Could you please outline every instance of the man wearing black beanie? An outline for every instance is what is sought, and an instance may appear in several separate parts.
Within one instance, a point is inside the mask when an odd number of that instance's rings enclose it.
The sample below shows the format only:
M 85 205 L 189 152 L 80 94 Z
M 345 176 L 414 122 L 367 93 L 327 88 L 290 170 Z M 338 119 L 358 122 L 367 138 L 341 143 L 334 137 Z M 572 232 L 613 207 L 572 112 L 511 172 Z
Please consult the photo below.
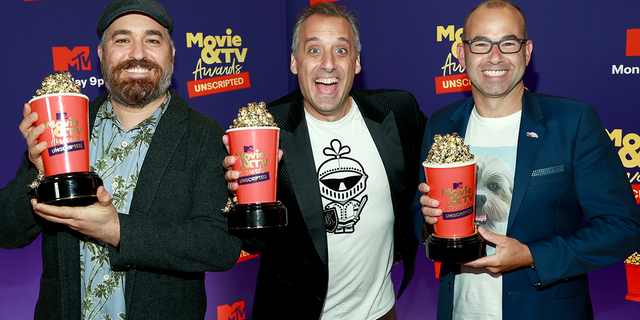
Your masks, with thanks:
M 221 141 L 224 131 L 217 122 L 189 107 L 174 89 L 170 89 L 175 50 L 171 37 L 174 23 L 165 8 L 154 0 L 114 0 L 107 5 L 98 19 L 97 32 L 100 39 L 98 50 L 107 91 L 90 103 L 89 112 L 91 166 L 105 184 L 97 189 L 97 202 L 87 206 L 68 207 L 37 203 L 29 183 L 45 174 L 41 154 L 47 147 L 47 142 L 38 143 L 37 139 L 45 130 L 44 125 L 34 126 L 38 115 L 25 103 L 20 129 L 29 147 L 16 177 L 0 192 L 0 247 L 7 249 L 22 248 L 42 234 L 43 272 L 34 319 L 203 319 L 206 312 L 205 271 L 228 271 L 240 256 L 241 240 L 227 233 L 227 221 L 220 209 L 225 205 L 227 196 L 221 163 L 227 151 Z

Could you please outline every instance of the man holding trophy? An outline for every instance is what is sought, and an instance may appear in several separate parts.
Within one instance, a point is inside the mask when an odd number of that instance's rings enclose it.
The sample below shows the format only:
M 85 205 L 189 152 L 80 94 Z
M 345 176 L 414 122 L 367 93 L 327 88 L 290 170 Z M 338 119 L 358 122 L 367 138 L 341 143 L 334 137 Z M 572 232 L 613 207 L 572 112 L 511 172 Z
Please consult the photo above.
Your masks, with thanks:
M 487 256 L 458 263 L 443 263 L 440 273 L 440 288 L 438 302 L 438 319 L 593 319 L 587 273 L 623 260 L 640 247 L 640 215 L 627 176 L 614 147 L 592 105 L 568 99 L 529 92 L 523 82 L 524 72 L 532 57 L 533 43 L 528 38 L 524 13 L 514 4 L 505 0 L 489 0 L 480 4 L 467 15 L 464 25 L 463 42 L 457 46 L 458 57 L 472 84 L 472 96 L 435 112 L 429 120 L 423 141 L 422 159 L 426 158 L 435 136 L 457 133 L 464 138 L 476 160 L 475 213 L 479 231 L 488 244 Z M 412 208 L 416 238 L 425 240 L 425 223 L 438 225 L 446 219 L 445 202 L 434 199 L 438 190 L 428 183 L 421 183 Z
M 50 142 L 37 140 L 46 130 L 44 123 L 34 127 L 38 118 L 45 115 L 33 111 L 30 104 L 25 104 L 20 129 L 29 147 L 16 177 L 0 192 L 0 247 L 8 249 L 25 247 L 42 233 L 43 272 L 35 319 L 97 319 L 112 318 L 143 319 L 158 318 L 181 319 L 203 319 L 206 307 L 204 280 L 205 271 L 224 271 L 232 267 L 240 254 L 241 240 L 227 233 L 227 220 L 219 209 L 225 205 L 227 192 L 220 164 L 227 152 L 221 141 L 224 130 L 217 122 L 189 107 L 176 91 L 170 88 L 175 50 L 171 37 L 174 23 L 165 8 L 154 0 L 115 0 L 106 5 L 98 20 L 97 32 L 100 39 L 98 50 L 107 91 L 89 104 L 89 143 L 91 167 L 105 184 L 97 188 L 95 203 L 71 207 L 36 202 L 32 188 L 46 175 L 42 154 L 47 151 Z
M 412 237 L 409 208 L 420 168 L 419 150 L 426 119 L 413 96 L 405 91 L 352 89 L 354 76 L 361 71 L 358 23 L 355 16 L 332 3 L 321 3 L 300 11 L 294 30 L 290 69 L 298 78 L 300 89 L 271 103 L 266 106 L 280 129 L 280 147 L 284 153 L 278 171 L 277 199 L 283 203 L 288 213 L 288 224 L 261 239 L 248 239 L 244 247 L 247 252 L 262 252 L 253 311 L 253 319 L 396 319 L 395 294 L 391 277 L 391 268 L 394 262 L 403 259 L 404 278 L 399 290 L 401 294 L 413 275 L 417 242 Z M 237 170 L 226 173 L 230 191 L 237 190 L 241 173 Z M 225 166 L 229 169 L 238 160 L 235 155 L 225 158 Z

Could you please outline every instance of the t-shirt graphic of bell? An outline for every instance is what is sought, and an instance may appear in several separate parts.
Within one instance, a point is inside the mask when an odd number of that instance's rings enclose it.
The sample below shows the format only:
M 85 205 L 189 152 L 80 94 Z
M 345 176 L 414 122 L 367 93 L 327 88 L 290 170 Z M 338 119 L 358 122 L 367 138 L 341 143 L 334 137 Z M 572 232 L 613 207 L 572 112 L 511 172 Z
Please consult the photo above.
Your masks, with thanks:
M 345 156 L 351 152 L 350 146 L 343 146 L 339 140 L 335 139 L 330 142 L 331 146 L 323 148 L 323 154 L 331 158 L 321 164 L 318 170 L 318 177 L 320 184 L 320 190 L 321 196 L 330 202 L 324 206 L 325 221 L 326 231 L 337 234 L 344 233 L 353 233 L 355 230 L 355 226 L 360 219 L 360 214 L 368 199 L 367 194 L 357 199 L 366 189 L 366 182 L 368 177 L 360 163 L 356 160 Z

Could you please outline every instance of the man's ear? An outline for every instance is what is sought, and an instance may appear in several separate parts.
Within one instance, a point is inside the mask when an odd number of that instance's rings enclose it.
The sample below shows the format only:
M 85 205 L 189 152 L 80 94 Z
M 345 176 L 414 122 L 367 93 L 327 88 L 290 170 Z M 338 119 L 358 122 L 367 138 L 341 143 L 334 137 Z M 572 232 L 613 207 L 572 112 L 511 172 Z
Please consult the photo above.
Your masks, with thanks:
M 462 42 L 457 45 L 457 54 L 459 62 L 462 68 L 466 69 L 466 65 L 464 59 L 464 42 L 463 44 Z
M 290 69 L 292 73 L 297 75 L 297 60 L 294 53 L 291 53 L 291 56 Z

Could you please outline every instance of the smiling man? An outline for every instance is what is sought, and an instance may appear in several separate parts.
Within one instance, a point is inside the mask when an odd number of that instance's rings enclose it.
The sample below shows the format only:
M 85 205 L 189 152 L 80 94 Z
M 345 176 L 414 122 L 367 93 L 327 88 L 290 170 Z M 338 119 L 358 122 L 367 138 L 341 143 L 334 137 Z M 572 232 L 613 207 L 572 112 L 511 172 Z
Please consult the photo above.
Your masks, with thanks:
M 189 319 L 204 319 L 206 308 L 205 271 L 224 271 L 232 267 L 240 255 L 241 240 L 228 234 L 227 221 L 220 211 L 228 197 L 220 164 L 227 153 L 220 139 L 225 132 L 217 122 L 189 107 L 176 91 L 170 88 L 175 50 L 171 38 L 174 23 L 165 8 L 154 0 L 114 0 L 107 5 L 98 19 L 97 33 L 100 38 L 98 53 L 107 91 L 90 103 L 89 112 L 91 131 L 89 163 L 105 184 L 97 190 L 98 203 L 84 207 L 59 207 L 36 202 L 33 192 L 27 185 L 44 170 L 41 154 L 47 147 L 47 142 L 38 143 L 37 139 L 44 131 L 44 125 L 32 127 L 38 116 L 26 103 L 20 128 L 29 148 L 16 177 L 0 193 L 0 247 L 9 249 L 25 247 L 42 233 L 43 269 L 39 298 L 35 314 L 36 319 Z
M 457 47 L 460 64 L 465 68 L 472 85 L 472 96 L 438 111 L 431 116 L 425 130 L 422 158 L 426 158 L 435 134 L 460 133 L 477 159 L 476 210 L 480 233 L 488 243 L 487 256 L 464 264 L 443 264 L 440 273 L 440 293 L 438 301 L 438 319 L 518 319 L 593 319 L 587 272 L 619 262 L 640 248 L 640 214 L 623 166 L 593 106 L 565 98 L 532 93 L 525 88 L 522 77 L 532 57 L 533 43 L 528 38 L 525 16 L 516 5 L 504 0 L 489 0 L 480 4 L 468 14 L 464 24 L 463 42 Z M 430 190 L 423 173 L 413 208 L 415 236 L 424 242 L 425 223 L 434 224 L 443 217 L 438 201 L 429 197 Z
M 297 76 L 300 89 L 266 106 L 281 130 L 281 147 L 284 152 L 278 175 L 278 197 L 288 208 L 289 226 L 261 242 L 249 240 L 244 250 L 251 252 L 262 252 L 252 319 L 395 319 L 395 297 L 391 276 L 391 265 L 402 258 L 405 272 L 400 292 L 404 290 L 413 274 L 417 242 L 412 238 L 409 208 L 418 177 L 420 144 L 426 120 L 414 97 L 409 92 L 389 90 L 352 90 L 354 78 L 361 70 L 359 33 L 355 16 L 332 3 L 322 3 L 300 11 L 294 30 L 290 69 Z M 235 191 L 239 172 L 230 170 L 227 176 L 230 190 Z M 228 156 L 224 165 L 230 168 L 236 157 Z

